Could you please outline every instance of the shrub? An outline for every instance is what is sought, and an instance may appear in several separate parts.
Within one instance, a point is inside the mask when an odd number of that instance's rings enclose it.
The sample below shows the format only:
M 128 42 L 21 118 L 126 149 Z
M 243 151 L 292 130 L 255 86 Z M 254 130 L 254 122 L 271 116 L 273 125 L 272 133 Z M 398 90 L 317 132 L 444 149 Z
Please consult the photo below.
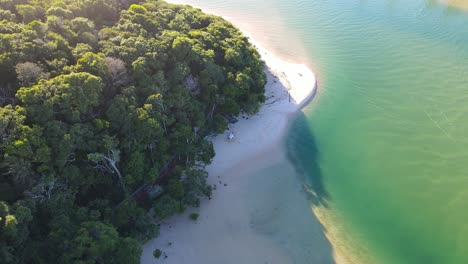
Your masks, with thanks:
M 199 214 L 197 213 L 191 213 L 189 216 L 191 220 L 195 221 L 199 218 Z
M 155 249 L 153 252 L 153 255 L 154 257 L 159 259 L 161 257 L 162 253 L 163 252 L 159 249 Z

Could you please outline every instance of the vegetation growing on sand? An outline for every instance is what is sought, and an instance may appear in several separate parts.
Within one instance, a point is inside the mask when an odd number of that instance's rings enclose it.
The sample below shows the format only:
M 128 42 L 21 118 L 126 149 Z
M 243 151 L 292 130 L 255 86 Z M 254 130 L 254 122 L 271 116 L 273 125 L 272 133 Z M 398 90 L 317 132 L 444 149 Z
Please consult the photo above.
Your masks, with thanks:
M 183 210 L 188 206 L 198 206 L 200 196 L 210 195 L 211 188 L 207 186 L 204 166 L 210 162 L 214 154 L 212 144 L 204 139 L 207 134 L 224 131 L 226 124 L 224 116 L 243 112 L 255 112 L 264 98 L 265 77 L 259 55 L 244 36 L 228 22 L 190 7 L 171 5 L 162 1 L 108 0 L 0 0 L 0 258 L 3 263 L 138 263 L 141 252 L 140 243 L 156 235 L 157 231 L 152 218 L 162 218 Z M 147 214 L 149 208 L 155 208 L 155 215 Z
M 163 252 L 159 249 L 155 249 L 153 252 L 153 256 L 158 259 L 161 257 L 162 253 Z
M 198 220 L 199 216 L 199 214 L 197 213 L 191 213 L 189 216 L 190 219 L 194 221 Z

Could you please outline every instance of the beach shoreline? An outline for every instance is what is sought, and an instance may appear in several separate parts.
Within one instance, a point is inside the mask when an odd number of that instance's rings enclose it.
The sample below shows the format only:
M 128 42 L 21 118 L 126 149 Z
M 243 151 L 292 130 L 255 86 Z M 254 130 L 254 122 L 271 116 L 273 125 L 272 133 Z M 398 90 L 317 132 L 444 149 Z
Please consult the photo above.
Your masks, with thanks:
M 231 124 L 225 134 L 216 135 L 212 140 L 216 155 L 211 164 L 207 166 L 208 183 L 217 187 L 210 200 L 203 200 L 198 210 L 192 210 L 164 221 L 160 227 L 160 236 L 144 244 L 140 263 L 154 263 L 153 251 L 157 248 L 163 251 L 167 259 L 163 259 L 164 263 L 215 263 L 230 259 L 239 263 L 293 263 L 290 253 L 266 238 L 256 233 L 249 224 L 251 220 L 242 200 L 239 195 L 250 181 L 255 180 L 245 176 L 286 159 L 282 146 L 285 135 L 295 114 L 310 102 L 317 92 L 317 83 L 315 75 L 305 64 L 295 64 L 281 59 L 258 43 L 249 32 L 241 30 L 256 48 L 265 64 L 265 72 L 267 79 L 265 90 L 266 101 L 261 107 L 258 113 L 250 116 L 242 114 L 238 117 L 238 122 Z M 195 223 L 189 219 L 188 214 L 199 210 L 200 218 Z M 324 228 L 317 220 L 312 220 L 316 233 Z M 227 251 L 220 248 L 215 252 L 216 244 L 223 244 L 231 249 Z M 327 242 L 320 240 L 325 235 L 322 234 L 318 244 L 328 247 Z M 233 133 L 234 139 L 227 139 L 227 133 Z M 238 255 L 242 255 L 243 261 L 239 261 Z M 314 217 L 309 209 L 310 217 Z M 299 190 L 297 195 L 302 195 Z

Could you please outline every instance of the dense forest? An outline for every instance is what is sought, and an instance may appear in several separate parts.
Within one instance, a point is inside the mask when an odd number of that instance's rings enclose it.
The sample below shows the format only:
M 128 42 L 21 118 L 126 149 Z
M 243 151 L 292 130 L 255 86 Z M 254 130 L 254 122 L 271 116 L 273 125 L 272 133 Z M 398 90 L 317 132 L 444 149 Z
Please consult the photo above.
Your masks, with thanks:
M 157 221 L 192 206 L 197 206 L 201 197 L 210 195 L 211 190 L 206 181 L 207 173 L 203 170 L 215 154 L 208 136 L 225 130 L 229 116 L 257 111 L 264 98 L 265 77 L 259 55 L 240 31 L 219 17 L 205 14 L 198 9 L 168 4 L 162 1 L 106 0 L 0 0 L 0 263 L 139 263 L 142 242 L 158 235 Z

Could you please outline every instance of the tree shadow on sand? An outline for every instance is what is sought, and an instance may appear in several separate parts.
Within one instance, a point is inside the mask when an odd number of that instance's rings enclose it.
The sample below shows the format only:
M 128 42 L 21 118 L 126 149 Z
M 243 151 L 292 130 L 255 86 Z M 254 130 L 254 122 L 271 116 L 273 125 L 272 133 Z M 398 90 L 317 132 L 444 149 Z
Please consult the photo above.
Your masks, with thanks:
M 294 132 L 287 137 L 287 152 L 288 158 L 294 166 L 298 175 L 303 176 L 304 187 L 309 196 L 310 200 L 314 206 L 328 207 L 328 202 L 331 198 L 324 185 L 322 172 L 319 165 L 320 155 L 313 133 L 309 127 L 305 114 L 300 110 L 292 124 L 291 128 Z

